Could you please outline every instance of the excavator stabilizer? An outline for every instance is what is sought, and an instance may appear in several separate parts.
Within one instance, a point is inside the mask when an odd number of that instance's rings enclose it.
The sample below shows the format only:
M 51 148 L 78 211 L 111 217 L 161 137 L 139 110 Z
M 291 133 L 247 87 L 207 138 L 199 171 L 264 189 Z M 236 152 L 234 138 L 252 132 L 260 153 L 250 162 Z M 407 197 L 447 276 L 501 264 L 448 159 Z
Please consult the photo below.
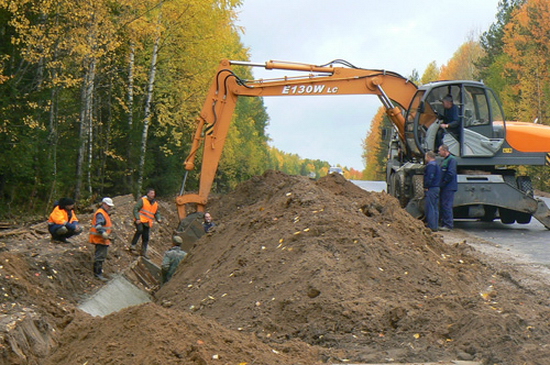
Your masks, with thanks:
M 543 224 L 547 229 L 550 229 L 550 210 L 544 201 L 537 199 L 538 203 L 538 206 L 536 211 L 533 215 L 533 217 Z

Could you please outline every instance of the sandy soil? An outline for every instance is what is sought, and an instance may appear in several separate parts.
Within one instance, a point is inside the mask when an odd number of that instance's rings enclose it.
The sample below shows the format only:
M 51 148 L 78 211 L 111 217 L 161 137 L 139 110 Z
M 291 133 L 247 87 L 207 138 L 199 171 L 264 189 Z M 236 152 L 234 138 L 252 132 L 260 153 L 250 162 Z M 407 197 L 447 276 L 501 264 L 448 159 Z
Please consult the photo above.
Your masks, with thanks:
M 63 246 L 50 243 L 43 222 L 0 232 L 0 303 L 3 315 L 0 319 L 0 364 L 286 364 L 427 362 L 458 360 L 478 361 L 485 364 L 546 364 L 550 357 L 548 320 L 549 288 L 547 269 L 507 259 L 495 246 L 460 231 L 433 234 L 399 207 L 397 202 L 387 194 L 366 192 L 336 174 L 316 181 L 271 171 L 240 185 L 233 193 L 212 199 L 209 208 L 217 224 L 216 230 L 198 241 L 169 283 L 153 293 L 156 301 L 96 319 L 76 309 L 77 303 L 104 284 L 91 277 L 91 248 L 84 235 Z M 106 267 L 107 275 L 121 271 L 136 258 L 123 248 L 133 233 L 131 217 L 132 197 L 115 197 L 116 213 L 113 218 L 119 238 L 110 252 Z M 174 203 L 162 201 L 161 208 L 167 222 L 153 229 L 152 260 L 159 264 L 177 223 Z M 90 210 L 79 214 L 82 222 L 90 220 Z

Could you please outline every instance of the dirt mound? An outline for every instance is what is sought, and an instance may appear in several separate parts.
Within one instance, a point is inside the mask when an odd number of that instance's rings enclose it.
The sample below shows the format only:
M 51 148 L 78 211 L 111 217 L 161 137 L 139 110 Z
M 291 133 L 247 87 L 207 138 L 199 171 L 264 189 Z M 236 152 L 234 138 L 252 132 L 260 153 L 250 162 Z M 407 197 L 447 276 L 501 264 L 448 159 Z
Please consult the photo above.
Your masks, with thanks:
M 51 243 L 46 221 L 0 231 L 0 364 L 36 364 L 56 348 L 60 333 L 70 320 L 78 303 L 99 289 L 105 283 L 93 278 L 92 267 L 93 245 L 88 243 L 88 233 L 94 207 L 86 207 L 77 210 L 77 215 L 83 227 L 83 233 L 70 239 L 70 244 Z M 107 275 L 119 273 L 129 266 L 136 258 L 125 249 L 135 230 L 133 225 L 132 212 L 135 201 L 131 195 L 114 197 L 115 209 L 112 215 L 114 228 L 117 238 L 109 250 L 109 256 L 104 268 Z M 161 202 L 161 213 L 171 223 L 155 226 L 152 232 L 152 241 L 150 254 L 155 262 L 160 263 L 163 254 L 170 244 L 170 237 L 177 220 L 172 202 Z
M 193 250 L 170 282 L 157 293 L 158 300 L 172 302 L 176 310 L 189 311 L 214 319 L 231 329 L 251 332 L 267 343 L 283 343 L 293 338 L 324 348 L 323 359 L 346 359 L 363 362 L 407 361 L 468 360 L 475 359 L 500 363 L 516 364 L 531 358 L 540 338 L 549 336 L 547 328 L 539 325 L 550 311 L 505 274 L 497 271 L 474 257 L 470 247 L 464 244 L 449 247 L 399 207 L 397 201 L 386 194 L 365 192 L 338 175 L 331 175 L 316 182 L 305 178 L 269 172 L 241 185 L 232 193 L 214 202 L 209 208 L 222 223 Z M 539 349 L 541 359 L 550 355 L 550 350 Z
M 366 192 L 336 174 L 316 181 L 272 171 L 243 183 L 233 193 L 212 199 L 209 207 L 217 224 L 216 230 L 197 242 L 170 282 L 154 293 L 156 302 L 126 309 L 98 319 L 76 309 L 79 302 L 104 284 L 91 277 L 92 248 L 85 234 L 72 239 L 71 245 L 51 244 L 43 223 L 0 236 L 0 364 L 306 364 L 356 362 L 415 362 L 449 360 L 477 360 L 489 364 L 545 364 L 549 358 L 548 297 L 525 286 L 514 275 L 486 261 L 465 242 L 449 245 L 399 208 L 398 202 L 387 194 Z M 105 265 L 107 274 L 120 273 L 136 259 L 125 248 L 134 231 L 131 215 L 134 202 L 132 196 L 115 197 L 116 212 L 112 218 L 118 236 Z M 178 221 L 173 201 L 160 202 L 166 223 L 154 227 L 151 244 L 152 261 L 159 265 Z M 87 232 L 92 214 L 78 214 Z
M 211 364 L 314 364 L 315 352 L 305 344 L 297 342 L 290 342 L 276 349 L 260 342 L 250 334 L 233 331 L 224 328 L 214 321 L 197 316 L 169 309 L 151 303 L 126 309 L 103 318 L 95 318 L 91 319 L 87 316 L 77 315 L 65 331 L 57 351 L 43 365 L 76 364 L 159 364 L 165 365 L 174 364 L 198 365 Z

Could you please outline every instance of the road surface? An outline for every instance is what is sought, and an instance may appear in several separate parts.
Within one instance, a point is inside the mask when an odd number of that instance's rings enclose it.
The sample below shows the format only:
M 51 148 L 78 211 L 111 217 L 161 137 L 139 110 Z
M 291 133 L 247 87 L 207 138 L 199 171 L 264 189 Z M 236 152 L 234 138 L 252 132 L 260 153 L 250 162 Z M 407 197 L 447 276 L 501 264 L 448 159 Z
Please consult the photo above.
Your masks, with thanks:
M 531 223 L 527 224 L 502 224 L 498 219 L 493 222 L 467 221 L 455 221 L 455 229 L 459 230 L 461 229 L 468 233 L 493 243 L 513 255 L 521 256 L 528 261 L 534 264 L 538 264 L 550 267 L 550 230 L 548 230 L 540 223 L 536 219 L 532 219 Z M 368 191 L 386 191 L 386 183 L 382 181 L 372 181 L 350 180 L 355 184 Z M 541 198 L 549 206 L 550 206 L 550 198 Z

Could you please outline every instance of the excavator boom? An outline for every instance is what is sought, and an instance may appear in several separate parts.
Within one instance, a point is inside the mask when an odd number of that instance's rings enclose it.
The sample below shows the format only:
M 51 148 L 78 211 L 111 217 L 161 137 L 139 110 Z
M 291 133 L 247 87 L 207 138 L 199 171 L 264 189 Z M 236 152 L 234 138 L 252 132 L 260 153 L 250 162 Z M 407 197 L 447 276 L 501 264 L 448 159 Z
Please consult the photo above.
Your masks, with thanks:
M 371 94 L 379 97 L 400 138 L 405 141 L 405 122 L 402 111 L 407 108 L 417 89 L 416 85 L 397 73 L 380 70 L 372 70 L 353 67 L 340 67 L 331 65 L 319 66 L 297 63 L 268 61 L 264 64 L 257 64 L 246 62 L 223 60 L 218 69 L 197 122 L 197 127 L 193 141 L 190 155 L 185 162 L 185 170 L 194 170 L 196 154 L 202 144 L 204 147 L 201 169 L 200 185 L 198 194 L 185 194 L 177 197 L 176 202 L 180 219 L 186 218 L 185 204 L 196 203 L 198 212 L 203 212 L 213 183 L 238 97 L 245 96 L 257 97 L 270 96 L 322 96 Z M 296 76 L 265 80 L 243 80 L 236 75 L 232 69 L 233 65 L 260 67 L 270 70 L 284 70 L 302 72 Z

